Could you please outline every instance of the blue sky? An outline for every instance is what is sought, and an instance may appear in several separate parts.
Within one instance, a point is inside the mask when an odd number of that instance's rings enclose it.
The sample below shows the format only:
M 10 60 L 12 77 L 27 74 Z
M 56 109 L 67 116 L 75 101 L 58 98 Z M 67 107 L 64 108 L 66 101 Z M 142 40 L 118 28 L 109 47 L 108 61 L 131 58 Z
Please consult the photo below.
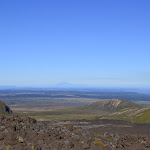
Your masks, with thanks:
M 33 86 L 45 85 L 45 86 L 62 82 L 68 82 L 74 84 L 83 84 L 105 86 L 150 86 L 150 8 L 149 10 L 150 0 L 66 0 L 20 0 L 1 0 L 0 3 L 0 85 Z

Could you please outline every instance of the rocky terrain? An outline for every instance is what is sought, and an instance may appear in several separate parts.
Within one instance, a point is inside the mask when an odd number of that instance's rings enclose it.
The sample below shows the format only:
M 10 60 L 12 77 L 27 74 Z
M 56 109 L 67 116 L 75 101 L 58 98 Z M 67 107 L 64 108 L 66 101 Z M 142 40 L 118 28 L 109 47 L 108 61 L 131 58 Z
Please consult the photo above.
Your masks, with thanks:
M 89 121 L 85 120 L 63 121 L 37 121 L 29 117 L 21 118 L 17 116 L 11 116 L 7 117 L 3 115 L 0 119 L 0 150 L 85 150 L 116 150 L 114 149 L 121 150 L 150 150 L 150 124 L 141 124 L 125 122 L 126 121 L 105 120 Z
M 1 111 L 0 120 L 0 150 L 85 150 L 135 150 L 150 150 L 150 124 L 138 123 L 133 123 L 121 120 L 111 120 L 115 118 L 127 120 L 131 117 L 132 121 L 136 117 L 142 117 L 142 121 L 149 116 L 149 109 L 128 101 L 120 99 L 113 99 L 109 100 L 108 99 L 102 100 L 85 106 L 79 107 L 78 106 L 80 114 L 82 111 L 85 113 L 92 111 L 96 111 L 109 112 L 105 117 L 97 118 L 97 120 L 64 120 L 64 116 L 61 114 L 62 120 L 37 121 L 36 119 L 29 117 L 20 117 L 13 113 L 7 105 L 0 101 L 0 113 Z M 54 115 L 57 115 L 56 111 Z M 66 113 L 70 111 L 66 111 Z M 59 112 L 62 113 L 63 111 Z

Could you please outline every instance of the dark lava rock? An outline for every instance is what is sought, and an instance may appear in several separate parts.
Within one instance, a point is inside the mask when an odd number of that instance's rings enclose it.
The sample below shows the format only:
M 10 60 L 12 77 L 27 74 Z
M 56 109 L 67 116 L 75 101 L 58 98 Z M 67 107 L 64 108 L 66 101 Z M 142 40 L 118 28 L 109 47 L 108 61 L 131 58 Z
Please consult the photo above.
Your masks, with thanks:
M 46 121 L 48 122 L 36 121 L 35 119 L 28 117 L 22 118 L 14 115 L 10 117 L 4 116 L 0 118 L 0 150 L 123 150 L 121 149 L 130 150 L 150 150 L 150 140 L 149 133 L 150 125 L 146 124 L 138 125 L 140 124 L 131 124 L 123 122 L 117 122 L 112 120 L 106 121 L 107 120 L 93 121 L 85 121 L 87 120 L 81 121 Z

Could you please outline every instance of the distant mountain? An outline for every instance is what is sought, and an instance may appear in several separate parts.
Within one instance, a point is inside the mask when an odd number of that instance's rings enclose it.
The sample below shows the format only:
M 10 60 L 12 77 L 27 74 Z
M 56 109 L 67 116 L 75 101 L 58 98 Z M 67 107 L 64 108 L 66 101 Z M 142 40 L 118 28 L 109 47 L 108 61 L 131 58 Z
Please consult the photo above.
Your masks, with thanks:
M 81 110 L 91 111 L 96 112 L 94 111 L 99 111 L 112 112 L 116 112 L 126 108 L 142 108 L 142 106 L 127 100 L 121 99 L 103 99 L 101 100 L 88 105 L 80 107 L 83 109 Z
M 12 110 L 4 103 L 1 101 L 0 102 L 0 115 L 11 114 L 13 114 Z
M 52 87 L 59 88 L 79 88 L 90 87 L 88 85 L 80 84 L 73 84 L 66 82 L 61 82 L 57 84 L 52 86 Z
M 73 87 L 73 85 L 69 83 L 65 82 L 61 82 L 55 85 L 57 87 Z

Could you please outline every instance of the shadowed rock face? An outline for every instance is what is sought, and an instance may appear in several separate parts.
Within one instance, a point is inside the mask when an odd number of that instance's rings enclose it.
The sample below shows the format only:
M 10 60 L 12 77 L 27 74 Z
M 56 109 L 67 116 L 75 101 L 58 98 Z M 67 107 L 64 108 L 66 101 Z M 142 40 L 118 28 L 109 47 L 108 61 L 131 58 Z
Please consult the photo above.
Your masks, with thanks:
M 1 101 L 0 102 L 0 114 L 13 114 L 13 113 L 9 107 L 4 103 Z

